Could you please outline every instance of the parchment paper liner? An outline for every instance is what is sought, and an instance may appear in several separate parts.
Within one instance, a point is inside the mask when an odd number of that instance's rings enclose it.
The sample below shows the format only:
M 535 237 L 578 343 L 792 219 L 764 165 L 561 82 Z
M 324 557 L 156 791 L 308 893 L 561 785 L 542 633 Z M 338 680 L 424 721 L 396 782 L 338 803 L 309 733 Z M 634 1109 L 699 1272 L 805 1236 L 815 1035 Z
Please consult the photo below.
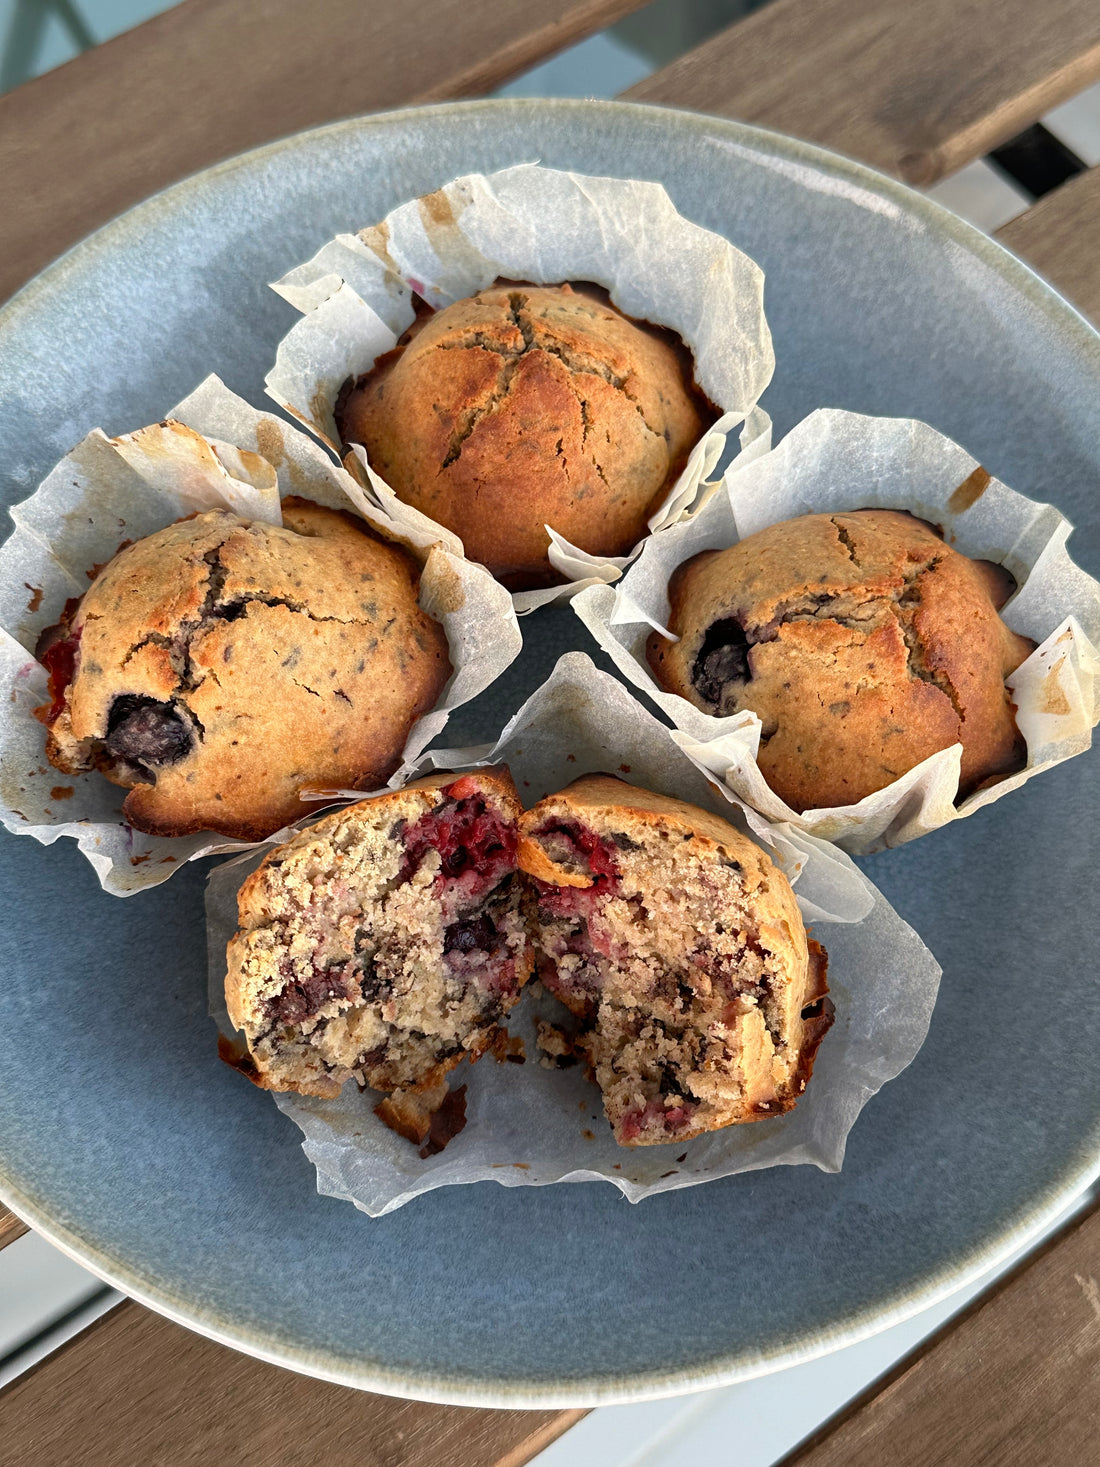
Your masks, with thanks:
M 402 758 L 413 759 L 445 726 L 450 710 L 472 699 L 499 675 L 521 650 L 521 636 L 508 593 L 483 569 L 440 545 L 435 530 L 397 523 L 307 436 L 271 415 L 255 411 L 211 375 L 164 422 L 112 441 L 96 429 L 59 463 L 35 493 L 11 510 L 16 529 L 0 552 L 0 819 L 8 830 L 50 844 L 61 836 L 72 836 L 94 867 L 105 890 L 124 896 L 166 880 L 183 862 L 211 853 L 244 849 L 244 843 L 207 833 L 169 839 L 145 835 L 127 825 L 120 810 L 126 793 L 95 772 L 70 777 L 51 767 L 45 757 L 45 730 L 32 711 L 48 701 L 47 674 L 32 654 L 41 630 L 57 622 L 66 600 L 88 591 L 90 569 L 111 559 L 123 541 L 140 539 L 190 512 L 224 506 L 250 518 L 281 524 L 280 497 L 299 494 L 331 507 L 357 512 L 385 537 L 403 544 L 423 565 L 419 603 L 446 629 L 454 671 L 437 706 L 412 726 Z
M 284 338 L 266 382 L 268 393 L 339 455 L 340 445 L 332 408 L 343 381 L 368 371 L 413 321 L 412 291 L 439 308 L 488 287 L 499 277 L 545 285 L 585 279 L 603 286 L 626 315 L 677 330 L 694 355 L 697 381 L 723 415 L 700 441 L 676 484 L 649 522 L 652 532 L 671 524 L 715 487 L 707 482 L 733 429 L 742 423 L 741 453 L 765 450 L 770 444 L 771 419 L 755 405 L 773 375 L 774 357 L 762 303 L 763 274 L 755 263 L 723 238 L 683 219 L 659 184 L 584 176 L 525 163 L 490 175 L 470 174 L 395 210 L 377 225 L 337 237 L 272 287 L 305 315 Z M 570 582 L 547 590 L 515 593 L 515 607 L 520 614 L 568 597 L 584 585 L 615 581 L 633 556 L 593 557 L 551 531 L 550 561 Z M 398 502 L 357 445 L 353 451 L 360 474 L 379 505 L 385 504 L 393 517 L 423 523 L 423 516 Z M 462 548 L 457 536 L 448 535 L 450 549 Z
M 846 856 L 834 847 L 786 827 L 773 826 L 712 785 L 672 743 L 668 730 L 583 653 L 562 656 L 550 678 L 521 708 L 492 747 L 430 751 L 419 760 L 420 771 L 507 761 L 527 805 L 587 772 L 603 770 L 701 805 L 745 829 L 772 854 L 794 883 L 804 916 L 829 951 L 829 982 L 838 1017 L 821 1045 L 810 1086 L 793 1111 L 776 1119 L 729 1128 L 694 1141 L 633 1149 L 615 1146 L 596 1090 L 579 1068 L 551 1072 L 540 1067 L 534 1039 L 534 1015 L 557 1007 L 529 991 L 508 1020 L 509 1031 L 524 1038 L 527 1060 L 523 1067 L 486 1060 L 455 1070 L 451 1085 L 467 1084 L 467 1126 L 442 1154 L 421 1161 L 416 1148 L 386 1129 L 372 1112 L 379 1096 L 348 1083 L 335 1101 L 279 1094 L 277 1104 L 301 1128 L 321 1194 L 344 1198 L 376 1217 L 433 1188 L 490 1179 L 508 1187 L 606 1179 L 631 1200 L 740 1172 L 780 1164 L 814 1164 L 828 1172 L 840 1169 L 847 1134 L 866 1100 L 913 1059 L 926 1034 L 941 972 L 930 952 Z M 226 943 L 236 926 L 236 891 L 259 859 L 255 854 L 214 868 L 207 889 L 212 1009 L 230 1033 L 222 992 Z
M 677 727 L 673 736 L 694 762 L 771 820 L 785 822 L 860 855 L 902 844 L 999 800 L 1031 777 L 1088 748 L 1100 713 L 1100 585 L 1072 562 L 1064 547 L 1072 526 L 1054 507 L 1029 500 L 986 474 L 971 456 L 926 424 L 911 420 L 868 417 L 838 410 L 819 410 L 795 427 L 773 451 L 728 471 L 722 488 L 697 514 L 647 543 L 619 586 L 586 589 L 573 602 L 575 611 L 627 679 L 656 702 Z M 853 805 L 794 812 L 765 784 L 755 759 L 762 724 L 751 711 L 728 718 L 711 717 L 656 685 L 645 659 L 645 646 L 652 626 L 665 631 L 669 610 L 667 583 L 676 566 L 705 549 L 726 547 L 770 524 L 807 513 L 843 511 L 871 507 L 902 508 L 943 527 L 948 543 L 969 556 L 1001 562 L 1016 578 L 1019 589 L 1000 613 L 1011 628 L 1041 644 L 1008 680 L 1028 750 L 1027 768 L 955 805 L 962 748 L 957 744 L 928 758 L 881 791 Z

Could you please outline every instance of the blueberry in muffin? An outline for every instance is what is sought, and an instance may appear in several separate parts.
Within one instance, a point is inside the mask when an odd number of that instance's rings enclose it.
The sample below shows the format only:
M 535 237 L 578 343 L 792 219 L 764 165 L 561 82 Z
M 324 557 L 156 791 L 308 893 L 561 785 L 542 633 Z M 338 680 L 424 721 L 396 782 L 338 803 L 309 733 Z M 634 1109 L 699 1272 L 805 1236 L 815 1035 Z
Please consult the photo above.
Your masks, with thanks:
M 962 743 L 959 798 L 1024 766 L 1027 754 L 1004 681 L 1034 649 L 1034 642 L 1014 633 L 997 615 L 1016 585 L 1000 565 L 969 558 L 950 547 L 933 526 L 902 511 L 861 510 L 847 513 L 809 515 L 771 525 L 726 549 L 703 552 L 679 567 L 669 585 L 671 641 L 656 631 L 648 640 L 647 657 L 657 683 L 710 715 L 727 716 L 752 709 L 763 724 L 757 761 L 765 781 L 794 811 L 848 805 L 878 791 L 937 751 Z
M 194 515 L 120 550 L 39 643 L 38 654 L 50 674 L 51 703 L 38 712 L 46 727 L 49 762 L 69 774 L 95 769 L 128 790 L 123 815 L 136 829 L 167 837 L 207 830 L 245 839 L 260 839 L 307 812 L 298 792 L 309 787 L 375 788 L 393 774 L 413 722 L 434 705 L 451 672 L 445 633 L 418 605 L 419 566 L 405 551 L 376 537 L 352 516 L 292 498 L 283 502 L 283 527 L 245 520 L 221 510 Z

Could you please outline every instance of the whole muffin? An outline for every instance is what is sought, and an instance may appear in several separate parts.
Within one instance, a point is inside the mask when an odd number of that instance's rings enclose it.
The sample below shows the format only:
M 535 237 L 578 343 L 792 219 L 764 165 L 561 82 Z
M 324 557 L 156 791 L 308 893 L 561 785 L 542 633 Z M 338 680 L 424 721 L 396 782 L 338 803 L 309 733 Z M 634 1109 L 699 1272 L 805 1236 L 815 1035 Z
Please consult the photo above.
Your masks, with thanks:
M 461 536 L 468 557 L 481 562 L 511 590 L 543 587 L 560 580 L 548 561 L 548 524 L 568 541 L 596 555 L 624 555 L 647 533 L 647 519 L 684 466 L 690 450 L 717 413 L 693 385 L 690 355 L 672 333 L 637 324 L 620 314 L 597 287 L 500 285 L 418 319 L 396 347 L 367 374 L 344 387 L 336 406 L 337 427 L 345 443 L 361 443 L 375 469 L 402 499 Z
M 405 552 L 372 536 L 352 517 L 302 500 L 287 499 L 281 528 L 218 511 L 194 515 L 124 548 L 97 574 L 89 591 L 41 641 L 38 654 L 50 673 L 51 706 L 38 711 L 49 730 L 47 753 L 52 764 L 70 774 L 95 768 L 129 790 L 122 812 L 136 829 L 168 837 L 209 830 L 244 839 L 260 839 L 307 812 L 298 790 L 309 786 L 371 788 L 394 772 L 412 722 L 433 705 L 451 672 L 445 633 L 418 606 L 419 567 Z
M 537 804 L 522 820 L 518 864 L 531 878 L 537 898 L 535 934 L 541 981 L 582 1021 L 578 1042 L 593 1068 L 616 1141 L 625 1146 L 678 1142 L 731 1125 L 778 1115 L 793 1107 L 809 1079 L 818 1045 L 832 1021 L 823 951 L 808 938 L 789 882 L 760 848 L 722 820 L 694 806 L 599 775 L 589 775 Z
M 673 642 L 654 632 L 646 650 L 656 681 L 710 715 L 728 716 L 751 708 L 763 724 L 757 764 L 770 787 L 795 811 L 852 804 L 875 792 L 939 750 L 962 743 L 959 797 L 1024 765 L 1026 752 L 1003 680 L 1033 651 L 1034 643 L 1010 631 L 997 614 L 1016 585 L 1000 565 L 970 559 L 949 547 L 932 526 L 902 511 L 864 510 L 841 514 L 804 516 L 767 527 L 726 550 L 704 552 L 678 568 L 669 588 Z

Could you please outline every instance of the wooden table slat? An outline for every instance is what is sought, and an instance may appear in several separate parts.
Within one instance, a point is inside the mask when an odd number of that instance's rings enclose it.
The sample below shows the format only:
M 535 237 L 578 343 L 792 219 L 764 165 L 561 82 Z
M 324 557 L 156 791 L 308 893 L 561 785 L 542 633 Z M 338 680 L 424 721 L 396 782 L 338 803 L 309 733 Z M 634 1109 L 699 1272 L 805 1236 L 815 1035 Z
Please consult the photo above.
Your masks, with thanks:
M 27 1225 L 19 1218 L 0 1203 L 0 1249 L 11 1243 L 28 1231 Z
M 996 237 L 1046 278 L 1085 315 L 1100 325 L 1100 169 L 1099 165 L 1073 178 L 997 231 Z
M 1086 0 L 919 0 L 775 0 L 628 90 L 626 98 L 736 117 L 828 146 L 916 183 L 928 184 L 995 147 L 1100 76 L 1100 4 Z
M 883 1381 L 878 1382 L 776 1467 L 925 1467 L 929 1464 L 994 1464 L 998 1467 L 1049 1467 L 1097 1461 L 1097 1414 L 1100 1404 L 1100 1200 L 927 1341 Z
M 339 118 L 421 102 L 480 95 L 542 59 L 636 8 L 638 0 L 370 0 L 188 0 L 0 98 L 0 170 L 7 202 L 0 259 L 0 301 L 96 226 L 184 176 L 249 148 Z
M 142 1467 L 169 1462 L 174 1467 L 206 1467 L 221 1460 L 239 1467 L 299 1467 L 306 1461 L 332 1467 L 521 1467 L 585 1414 L 583 1410 L 533 1411 L 446 1407 L 379 1396 L 301 1376 L 226 1349 L 127 1300 L 0 1393 L 0 1467 L 73 1467 Z

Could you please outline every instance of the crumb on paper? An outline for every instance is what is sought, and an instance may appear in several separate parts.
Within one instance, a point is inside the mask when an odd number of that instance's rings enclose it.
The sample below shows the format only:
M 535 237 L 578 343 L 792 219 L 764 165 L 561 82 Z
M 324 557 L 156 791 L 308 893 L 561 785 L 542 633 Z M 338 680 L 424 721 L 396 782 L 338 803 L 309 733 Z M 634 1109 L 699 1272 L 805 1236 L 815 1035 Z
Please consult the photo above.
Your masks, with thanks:
M 466 1124 L 466 1084 L 448 1093 L 443 1103 L 433 1115 L 428 1140 L 420 1149 L 419 1154 L 422 1160 L 443 1151 L 452 1139 L 459 1134 Z
M 525 1042 L 521 1036 L 511 1036 L 505 1028 L 498 1028 L 496 1035 L 488 1051 L 498 1063 L 508 1062 L 523 1065 L 526 1060 Z
M 466 1124 L 465 1085 L 452 1092 L 445 1080 L 435 1086 L 394 1090 L 374 1107 L 374 1113 L 388 1128 L 419 1147 L 422 1159 L 442 1151 Z
M 574 1036 L 545 1020 L 539 1019 L 536 1025 L 536 1044 L 541 1053 L 540 1066 L 549 1069 L 565 1069 L 577 1064 L 579 1060 Z M 586 1103 L 582 1101 L 579 1106 L 582 1111 L 586 1109 Z

